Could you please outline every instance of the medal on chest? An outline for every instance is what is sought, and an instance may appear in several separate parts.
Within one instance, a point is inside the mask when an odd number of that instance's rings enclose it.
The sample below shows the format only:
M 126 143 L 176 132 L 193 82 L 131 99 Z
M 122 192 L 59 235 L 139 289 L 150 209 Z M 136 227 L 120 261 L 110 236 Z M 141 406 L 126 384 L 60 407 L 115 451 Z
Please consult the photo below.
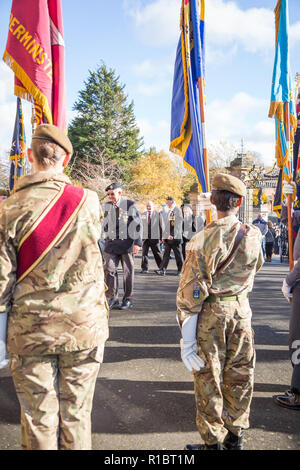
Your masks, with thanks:
M 128 211 L 126 211 L 122 209 L 120 209 L 119 214 L 119 220 L 121 219 L 124 221 L 122 222 L 127 222 L 128 218 Z
M 175 216 L 174 212 L 171 212 L 169 216 L 169 220 L 172 227 L 174 227 L 175 223 Z

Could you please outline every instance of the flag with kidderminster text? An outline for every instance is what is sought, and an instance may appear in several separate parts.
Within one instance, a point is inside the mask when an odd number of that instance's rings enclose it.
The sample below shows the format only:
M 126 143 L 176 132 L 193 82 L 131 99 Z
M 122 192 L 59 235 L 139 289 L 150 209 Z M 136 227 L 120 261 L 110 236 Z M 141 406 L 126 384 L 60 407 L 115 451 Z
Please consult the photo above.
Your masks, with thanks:
M 15 75 L 15 86 L 14 91 L 17 96 L 34 102 L 37 125 L 43 122 L 54 124 L 64 130 L 66 129 L 65 69 L 65 49 L 64 44 L 61 0 L 13 0 L 9 23 L 7 43 L 3 58 L 13 71 Z

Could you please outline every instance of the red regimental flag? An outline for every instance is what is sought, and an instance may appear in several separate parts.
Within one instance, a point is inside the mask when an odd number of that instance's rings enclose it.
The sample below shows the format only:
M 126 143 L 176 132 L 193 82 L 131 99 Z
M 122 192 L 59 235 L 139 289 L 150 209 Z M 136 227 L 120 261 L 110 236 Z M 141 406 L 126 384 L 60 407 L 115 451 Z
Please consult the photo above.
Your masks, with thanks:
M 66 126 L 65 107 L 64 47 L 61 6 L 60 0 L 13 0 L 6 49 L 4 53 L 3 60 L 11 67 L 15 74 L 15 94 L 20 97 L 34 102 L 36 111 L 37 123 L 46 122 L 55 124 L 65 130 Z
M 63 30 L 62 10 L 61 5 L 61 0 L 48 0 L 48 5 L 50 20 L 51 41 L 53 69 L 53 86 L 52 109 L 53 123 L 65 131 L 66 128 L 66 104 L 65 81 L 65 48 Z

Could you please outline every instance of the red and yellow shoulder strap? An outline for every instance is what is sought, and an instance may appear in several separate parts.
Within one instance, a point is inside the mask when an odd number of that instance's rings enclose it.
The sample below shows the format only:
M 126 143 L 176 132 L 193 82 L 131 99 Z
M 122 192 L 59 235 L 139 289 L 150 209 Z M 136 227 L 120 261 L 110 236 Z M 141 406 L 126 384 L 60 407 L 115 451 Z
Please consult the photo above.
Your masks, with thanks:
M 17 266 L 17 283 L 21 282 L 43 259 L 60 239 L 75 218 L 86 199 L 87 195 L 87 191 L 82 188 L 66 184 L 59 192 L 39 217 L 26 235 L 22 239 L 18 247 Z

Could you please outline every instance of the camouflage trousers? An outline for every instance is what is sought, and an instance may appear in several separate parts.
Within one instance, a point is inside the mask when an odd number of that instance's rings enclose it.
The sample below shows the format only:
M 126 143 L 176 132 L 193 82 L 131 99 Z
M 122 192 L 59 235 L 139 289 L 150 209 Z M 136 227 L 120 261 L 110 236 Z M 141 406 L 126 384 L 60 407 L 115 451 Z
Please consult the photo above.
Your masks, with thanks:
M 223 441 L 228 429 L 235 434 L 240 436 L 242 429 L 249 428 L 249 420 L 250 406 L 253 393 L 255 358 L 253 331 L 251 327 L 251 310 L 247 299 L 242 300 L 210 303 L 205 303 L 199 316 L 197 333 L 198 353 L 205 363 L 205 367 L 198 372 L 194 372 L 194 383 L 196 406 L 196 420 L 198 431 L 206 444 L 214 444 Z
M 94 349 L 53 355 L 33 356 L 21 356 L 14 354 L 10 354 L 10 369 L 21 408 L 21 441 L 23 450 L 91 450 L 91 411 L 95 385 L 103 355 L 103 346 Z

